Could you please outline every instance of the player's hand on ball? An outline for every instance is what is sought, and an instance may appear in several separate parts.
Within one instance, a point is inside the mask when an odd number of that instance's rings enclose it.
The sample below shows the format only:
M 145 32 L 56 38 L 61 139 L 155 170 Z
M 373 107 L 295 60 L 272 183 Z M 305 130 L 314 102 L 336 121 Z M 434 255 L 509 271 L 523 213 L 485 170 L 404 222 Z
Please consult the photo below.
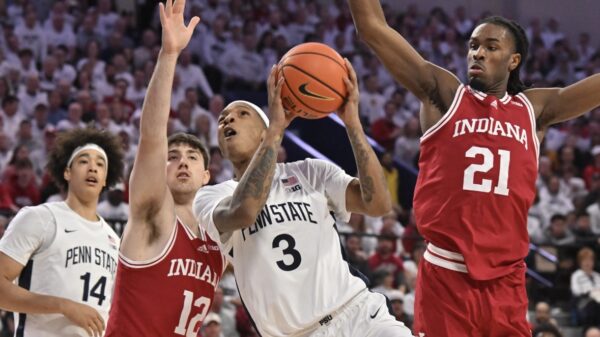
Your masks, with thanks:
M 281 95 L 281 91 L 284 81 L 283 77 L 278 75 L 278 68 L 275 64 L 272 68 L 267 82 L 268 96 L 269 122 L 270 124 L 269 128 L 271 129 L 280 131 L 286 128 L 296 116 L 289 112 L 285 111 L 282 104 Z
M 183 16 L 185 4 L 185 0 L 175 0 L 174 4 L 172 0 L 166 0 L 166 4 L 159 3 L 159 14 L 162 27 L 162 51 L 168 54 L 179 54 L 187 45 L 191 37 L 196 26 L 199 22 L 201 18 L 194 16 L 186 27 Z
M 350 123 L 356 123 L 360 124 L 360 120 L 358 112 L 359 97 L 359 93 L 357 77 L 356 73 L 352 65 L 347 58 L 344 58 L 345 63 L 348 70 L 348 78 L 344 78 L 348 94 L 346 101 L 338 111 L 337 113 L 340 118 L 346 126 Z
M 101 337 L 105 328 L 105 322 L 101 315 L 94 309 L 86 305 L 74 302 L 75 301 L 66 300 L 63 304 L 62 312 L 64 316 L 87 332 L 89 336 L 97 337 Z

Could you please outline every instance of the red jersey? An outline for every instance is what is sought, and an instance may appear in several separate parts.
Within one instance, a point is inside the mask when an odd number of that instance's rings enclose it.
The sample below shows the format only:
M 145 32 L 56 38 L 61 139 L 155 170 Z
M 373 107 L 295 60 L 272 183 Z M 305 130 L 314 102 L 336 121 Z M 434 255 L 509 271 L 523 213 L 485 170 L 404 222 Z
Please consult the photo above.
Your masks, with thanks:
M 214 293 L 225 266 L 225 259 L 216 243 L 200 228 L 201 237 L 197 238 L 178 220 L 170 239 L 160 256 L 150 261 L 135 262 L 120 255 L 112 304 L 105 337 L 172 336 L 197 336 L 214 297 Z
M 448 113 L 421 137 L 420 169 L 414 194 L 414 211 L 419 232 L 430 242 L 443 249 L 460 253 L 457 260 L 465 262 L 467 270 L 471 277 L 478 280 L 488 280 L 506 275 L 517 269 L 529 251 L 529 239 L 527 229 L 527 213 L 534 199 L 539 145 L 536 133 L 535 116 L 531 104 L 524 94 L 509 96 L 499 99 L 460 85 Z

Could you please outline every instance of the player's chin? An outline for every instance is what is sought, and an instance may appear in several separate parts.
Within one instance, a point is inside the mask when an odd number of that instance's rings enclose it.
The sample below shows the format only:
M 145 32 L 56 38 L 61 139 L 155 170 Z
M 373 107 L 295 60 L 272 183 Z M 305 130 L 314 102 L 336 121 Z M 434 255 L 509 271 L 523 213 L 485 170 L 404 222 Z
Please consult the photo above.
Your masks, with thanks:
M 487 87 L 486 83 L 485 83 L 484 79 L 478 76 L 469 76 L 469 86 L 475 90 L 485 92 Z

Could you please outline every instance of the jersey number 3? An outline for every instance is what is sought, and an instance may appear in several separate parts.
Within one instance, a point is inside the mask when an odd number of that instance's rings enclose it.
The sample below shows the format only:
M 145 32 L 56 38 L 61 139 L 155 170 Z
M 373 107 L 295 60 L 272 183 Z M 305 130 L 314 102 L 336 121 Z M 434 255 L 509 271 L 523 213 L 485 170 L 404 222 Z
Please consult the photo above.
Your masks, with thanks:
M 282 250 L 284 255 L 291 255 L 293 261 L 289 264 L 286 264 L 284 260 L 276 261 L 279 268 L 285 271 L 290 271 L 294 270 L 299 267 L 302 259 L 299 251 L 295 249 L 296 241 L 291 235 L 287 234 L 280 234 L 273 239 L 272 248 L 279 248 L 282 241 L 285 241 L 288 247 Z
M 483 156 L 483 163 L 479 164 L 472 164 L 467 167 L 464 172 L 463 188 L 464 190 L 488 193 L 492 191 L 492 180 L 488 179 L 482 179 L 480 183 L 476 183 L 474 177 L 477 172 L 486 173 L 494 167 L 494 153 L 488 148 L 473 146 L 464 154 L 468 158 L 475 158 L 478 156 Z M 499 195 L 508 196 L 509 192 L 508 186 L 508 182 L 510 159 L 510 151 L 504 150 L 498 150 L 500 168 L 499 171 L 498 184 L 493 188 L 493 193 Z

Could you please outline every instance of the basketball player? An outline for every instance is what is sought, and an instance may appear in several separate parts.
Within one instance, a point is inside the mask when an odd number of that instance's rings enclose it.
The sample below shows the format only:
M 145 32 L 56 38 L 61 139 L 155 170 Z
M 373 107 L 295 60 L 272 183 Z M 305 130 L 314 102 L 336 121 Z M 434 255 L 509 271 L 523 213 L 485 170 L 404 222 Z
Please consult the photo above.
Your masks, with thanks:
M 346 126 L 358 167 L 359 179 L 353 178 L 336 166 L 325 161 L 308 159 L 291 163 L 276 164 L 277 150 L 281 143 L 284 130 L 294 118 L 283 111 L 280 95 L 283 80 L 276 81 L 277 69 L 273 67 L 268 82 L 270 119 L 257 107 L 249 102 L 237 101 L 230 104 L 222 111 L 218 120 L 218 138 L 221 151 L 234 165 L 235 179 L 200 189 L 194 202 L 194 212 L 213 237 L 219 237 L 224 251 L 231 256 L 240 295 L 261 336 L 383 336 L 396 337 L 411 336 L 409 329 L 389 315 L 384 295 L 369 292 L 365 283 L 343 259 L 340 243 L 332 211 L 341 219 L 348 220 L 351 211 L 376 216 L 386 214 L 391 208 L 391 201 L 378 159 L 366 140 L 358 115 L 358 86 L 355 72 L 347 61 L 350 80 L 345 80 L 350 93 L 346 105 L 338 114 Z
M 121 147 L 117 138 L 108 133 L 92 129 L 76 129 L 60 135 L 49 157 L 47 167 L 55 182 L 68 192 L 64 202 L 51 202 L 36 206 L 23 208 L 12 221 L 0 243 L 0 309 L 15 311 L 16 323 L 15 337 L 55 337 L 102 336 L 112 299 L 112 292 L 117 266 L 119 238 L 109 226 L 96 212 L 99 196 L 104 188 L 112 186 L 120 180 L 123 169 Z
M 196 191 L 209 180 L 207 150 L 196 137 L 186 134 L 176 134 L 167 138 L 167 125 L 170 111 L 171 91 L 177 59 L 181 50 L 185 48 L 199 19 L 195 16 L 186 27 L 183 20 L 185 0 L 174 1 L 167 0 L 166 5 L 159 4 L 162 29 L 162 47 L 142 108 L 139 145 L 130 180 L 130 217 L 124 231 L 120 251 L 114 301 L 107 327 L 107 336 L 197 336 L 213 299 L 216 285 L 219 281 L 226 262 L 218 247 L 197 224 L 192 211 L 192 203 Z
M 515 22 L 499 17 L 485 18 L 474 30 L 469 40 L 468 63 L 468 84 L 464 85 L 453 74 L 423 59 L 402 36 L 387 25 L 380 3 L 376 0 L 348 0 L 358 33 L 374 51 L 397 80 L 421 100 L 420 122 L 424 133 L 421 139 L 420 169 L 414 199 L 414 208 L 419 231 L 429 243 L 419 270 L 416 294 L 414 334 L 428 336 L 531 336 L 526 317 L 527 305 L 524 258 L 528 253 L 527 213 L 534 199 L 539 145 L 549 126 L 581 115 L 600 105 L 600 75 L 597 74 L 565 88 L 527 89 L 519 79 L 519 70 L 527 58 L 528 42 L 523 29 Z

